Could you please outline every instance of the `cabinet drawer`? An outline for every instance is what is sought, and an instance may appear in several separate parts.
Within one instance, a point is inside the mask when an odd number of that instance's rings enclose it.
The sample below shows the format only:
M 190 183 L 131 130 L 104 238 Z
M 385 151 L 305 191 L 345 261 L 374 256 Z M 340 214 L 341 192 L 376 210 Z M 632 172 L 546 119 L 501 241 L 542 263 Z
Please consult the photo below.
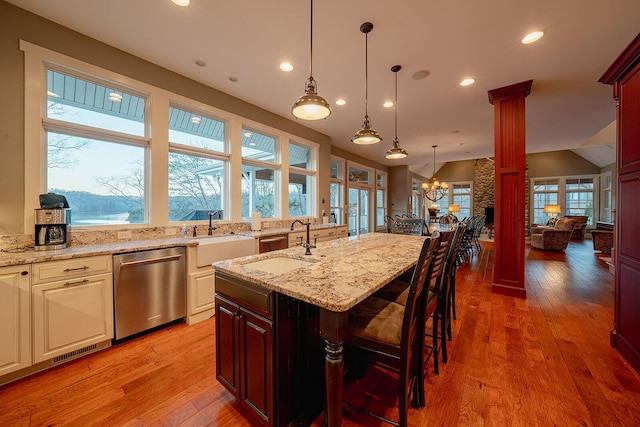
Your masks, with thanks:
M 32 284 L 77 277 L 103 273 L 107 273 L 112 271 L 112 257 L 109 255 L 102 256 L 88 257 L 69 260 L 54 261 L 42 263 L 33 264 L 33 279 Z
M 215 271 L 215 289 L 216 295 L 221 295 L 269 319 L 273 319 L 274 315 L 274 292 L 270 290 L 226 274 L 218 271 Z

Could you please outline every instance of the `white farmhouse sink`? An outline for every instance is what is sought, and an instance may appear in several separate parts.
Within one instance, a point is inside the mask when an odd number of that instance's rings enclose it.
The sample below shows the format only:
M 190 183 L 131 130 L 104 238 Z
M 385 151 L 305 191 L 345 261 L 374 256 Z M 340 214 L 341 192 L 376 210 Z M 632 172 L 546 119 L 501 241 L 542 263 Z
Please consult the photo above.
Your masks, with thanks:
M 314 263 L 315 262 L 300 259 L 281 256 L 273 257 L 244 264 L 245 267 L 258 270 L 269 273 L 274 275 L 287 273 L 295 269 L 306 267 Z
M 242 257 L 255 254 L 255 239 L 249 236 L 231 235 L 223 236 L 209 236 L 198 238 L 197 240 L 199 244 L 196 248 L 196 263 L 197 267 L 209 266 L 214 262 L 230 259 L 238 257 Z

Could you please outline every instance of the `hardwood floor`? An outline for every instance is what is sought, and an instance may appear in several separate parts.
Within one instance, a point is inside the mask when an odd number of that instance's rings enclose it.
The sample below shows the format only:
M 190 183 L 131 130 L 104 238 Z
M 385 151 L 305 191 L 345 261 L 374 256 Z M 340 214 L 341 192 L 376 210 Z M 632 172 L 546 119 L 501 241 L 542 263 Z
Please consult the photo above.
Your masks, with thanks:
M 594 255 L 591 240 L 581 242 L 571 242 L 565 253 L 545 252 L 527 248 L 526 261 L 527 299 L 517 299 L 491 293 L 493 247 L 491 243 L 483 243 L 483 251 L 459 270 L 457 283 L 458 319 L 453 322 L 453 341 L 448 344 L 449 363 L 440 365 L 440 375 L 428 374 L 426 388 L 426 409 L 410 409 L 410 424 L 417 426 L 640 426 L 640 378 L 609 345 L 609 334 L 613 321 L 613 277 L 607 271 L 606 265 Z M 194 325 L 179 324 L 4 386 L 0 387 L 0 426 L 223 426 L 258 425 L 215 379 L 214 319 Z M 396 390 L 393 376 L 373 367 L 362 380 L 346 385 L 345 398 L 356 405 L 368 404 L 392 417 L 397 415 Z M 347 426 L 384 425 L 370 418 L 345 409 L 343 425 Z M 323 424 L 320 416 L 314 426 Z

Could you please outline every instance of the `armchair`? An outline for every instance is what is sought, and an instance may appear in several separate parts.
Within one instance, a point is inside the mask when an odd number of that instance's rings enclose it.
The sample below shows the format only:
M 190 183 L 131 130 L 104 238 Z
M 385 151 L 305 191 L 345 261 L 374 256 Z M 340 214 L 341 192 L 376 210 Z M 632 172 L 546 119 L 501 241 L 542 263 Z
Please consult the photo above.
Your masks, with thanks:
M 576 220 L 576 224 L 572 234 L 571 239 L 576 239 L 581 240 L 585 238 L 586 228 L 587 226 L 588 216 L 578 216 L 566 215 L 565 218 Z
M 566 249 L 571 238 L 576 222 L 574 219 L 564 217 L 557 220 L 555 226 L 551 228 L 546 228 L 542 230 L 540 234 L 531 234 L 531 246 L 538 249 L 545 250 L 549 250 L 562 251 Z
M 607 254 L 611 253 L 611 250 L 613 246 L 613 242 L 614 232 L 610 230 L 592 230 L 591 232 L 593 243 L 594 251 L 600 251 Z

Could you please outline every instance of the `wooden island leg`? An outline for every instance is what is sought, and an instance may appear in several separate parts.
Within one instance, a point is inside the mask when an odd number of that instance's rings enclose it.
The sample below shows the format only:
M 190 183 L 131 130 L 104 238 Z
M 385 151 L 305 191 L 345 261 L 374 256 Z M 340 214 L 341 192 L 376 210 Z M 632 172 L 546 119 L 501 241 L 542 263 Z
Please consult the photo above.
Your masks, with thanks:
M 320 334 L 325 340 L 325 368 L 327 408 L 327 418 L 329 427 L 339 427 L 341 423 L 342 414 L 344 371 L 343 348 L 343 343 L 346 331 L 348 316 L 348 312 L 334 312 L 324 309 L 320 309 Z

